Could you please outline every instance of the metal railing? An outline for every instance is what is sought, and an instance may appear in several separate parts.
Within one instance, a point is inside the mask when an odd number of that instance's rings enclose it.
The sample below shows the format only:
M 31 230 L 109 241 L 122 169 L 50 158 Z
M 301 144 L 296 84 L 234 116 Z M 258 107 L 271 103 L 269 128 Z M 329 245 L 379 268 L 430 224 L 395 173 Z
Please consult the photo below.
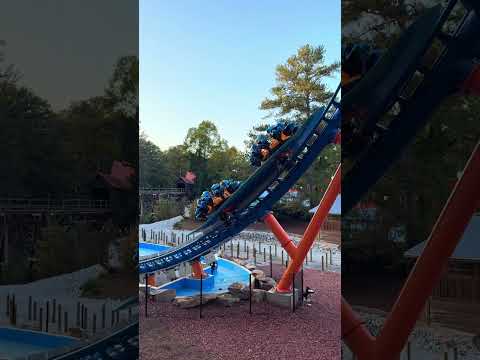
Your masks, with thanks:
M 185 193 L 185 188 L 180 188 L 171 187 L 167 188 L 140 188 L 139 191 L 140 194 L 178 194 Z
M 83 210 L 84 211 L 101 211 L 109 209 L 111 204 L 106 200 L 76 199 L 62 199 L 40 198 L 0 198 L 0 210 L 10 210 L 19 211 L 26 210 L 61 211 Z

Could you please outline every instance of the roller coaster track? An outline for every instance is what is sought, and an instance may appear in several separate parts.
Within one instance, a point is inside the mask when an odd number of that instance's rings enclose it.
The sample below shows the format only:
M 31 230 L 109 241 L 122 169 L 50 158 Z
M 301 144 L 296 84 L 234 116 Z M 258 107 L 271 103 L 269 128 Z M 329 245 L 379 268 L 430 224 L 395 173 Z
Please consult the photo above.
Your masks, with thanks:
M 342 99 L 342 108 L 345 113 L 356 108 L 369 109 L 365 130 L 376 135 L 365 151 L 358 155 L 351 169 L 343 174 L 342 214 L 349 212 L 398 158 L 422 127 L 427 123 L 431 114 L 447 96 L 457 91 L 477 68 L 480 55 L 480 6 L 478 1 L 463 1 L 467 11 L 454 32 L 448 35 L 442 29 L 457 4 L 458 0 L 450 0 L 444 8 L 437 6 L 427 10 L 402 36 L 384 57 L 357 86 Z M 359 360 L 379 360 L 398 359 L 425 304 L 472 216 L 478 205 L 480 190 L 478 186 L 480 165 L 480 143 L 478 143 L 451 195 L 440 215 L 427 241 L 427 246 L 417 261 L 377 336 L 372 335 L 346 301 L 342 298 L 342 338 Z M 430 67 L 426 68 L 422 62 L 424 55 L 435 39 L 443 43 L 443 50 Z M 381 118 L 395 105 L 400 108 L 386 126 L 380 126 Z M 414 76 L 421 80 L 409 94 L 405 90 Z M 368 94 L 362 93 L 362 89 L 369 89 Z
M 326 107 L 315 112 L 293 137 L 287 141 L 251 176 L 243 183 L 241 187 L 210 216 L 205 224 L 192 233 L 193 237 L 192 241 L 182 246 L 160 254 L 154 257 L 140 261 L 139 266 L 139 272 L 143 273 L 172 268 L 186 261 L 193 261 L 217 248 L 224 242 L 240 232 L 250 224 L 263 217 L 282 196 L 292 187 L 311 165 L 325 147 L 333 141 L 339 129 L 341 117 L 338 98 L 340 87 L 338 87 Z M 226 211 L 230 214 L 228 224 L 220 219 L 220 215 Z M 281 157 L 288 153 L 288 159 L 283 161 Z
M 139 323 L 137 322 L 114 333 L 107 337 L 80 349 L 69 352 L 49 359 L 51 360 L 132 360 L 139 359 Z
M 446 34 L 442 28 L 449 17 L 457 1 L 450 1 L 445 8 L 436 6 L 426 11 L 424 15 L 411 26 L 391 49 L 354 89 L 342 98 L 342 108 L 345 113 L 355 107 L 363 107 L 369 110 L 366 127 L 375 133 L 375 139 L 363 153 L 359 155 L 352 168 L 344 173 L 342 181 L 343 194 L 342 199 L 342 214 L 348 213 L 399 157 L 418 132 L 424 127 L 433 111 L 446 97 L 456 90 L 459 83 L 466 79 L 476 64 L 476 59 L 480 54 L 478 42 L 480 30 L 480 21 L 474 12 L 468 12 L 461 21 L 453 34 Z M 427 68 L 422 64 L 423 56 L 436 38 L 444 45 L 444 49 L 431 67 Z M 400 109 L 387 125 L 379 125 L 382 116 L 396 104 Z M 418 82 L 414 91 L 407 95 L 405 90 L 414 76 Z M 478 53 L 472 55 L 475 48 Z

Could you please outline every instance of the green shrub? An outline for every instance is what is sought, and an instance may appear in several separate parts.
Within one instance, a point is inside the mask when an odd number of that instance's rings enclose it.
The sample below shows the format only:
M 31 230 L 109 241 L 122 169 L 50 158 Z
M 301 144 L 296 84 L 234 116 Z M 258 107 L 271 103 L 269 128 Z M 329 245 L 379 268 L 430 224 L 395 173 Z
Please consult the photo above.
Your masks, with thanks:
M 273 206 L 273 210 L 278 219 L 282 220 L 283 219 L 295 219 L 304 221 L 308 221 L 310 217 L 309 210 L 308 208 L 304 207 L 300 201 L 294 200 L 296 201 L 279 202 Z

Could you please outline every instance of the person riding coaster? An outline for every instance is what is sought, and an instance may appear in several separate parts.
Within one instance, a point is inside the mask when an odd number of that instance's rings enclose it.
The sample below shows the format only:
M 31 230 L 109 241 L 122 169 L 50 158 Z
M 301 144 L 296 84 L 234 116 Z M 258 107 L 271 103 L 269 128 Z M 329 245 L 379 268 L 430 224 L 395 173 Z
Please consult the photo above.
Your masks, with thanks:
M 212 211 L 214 206 L 213 199 L 209 191 L 204 191 L 197 202 L 197 205 L 195 213 L 195 218 L 198 220 L 205 220 L 208 214 Z
M 201 196 L 197 203 L 197 206 L 195 214 L 195 218 L 198 220 L 205 220 L 209 214 L 213 212 L 219 206 L 240 187 L 241 183 L 240 181 L 228 180 L 223 180 L 219 183 L 213 184 L 210 191 L 204 191 Z
M 257 167 L 270 156 L 273 151 L 290 138 L 298 130 L 298 125 L 293 122 L 282 120 L 273 125 L 271 125 L 266 129 L 268 136 L 263 134 L 262 134 L 257 137 L 256 143 L 252 146 L 250 160 L 251 165 Z
M 349 92 L 358 82 L 362 80 L 368 71 L 378 62 L 384 52 L 377 49 L 365 42 L 347 44 L 342 53 L 342 64 L 341 83 L 343 95 Z M 370 140 L 370 136 L 362 134 L 362 119 L 365 118 L 366 111 L 361 109 L 347 112 L 343 114 L 342 126 L 343 130 L 346 134 L 345 141 L 342 143 L 344 150 L 350 153 L 358 153 Z

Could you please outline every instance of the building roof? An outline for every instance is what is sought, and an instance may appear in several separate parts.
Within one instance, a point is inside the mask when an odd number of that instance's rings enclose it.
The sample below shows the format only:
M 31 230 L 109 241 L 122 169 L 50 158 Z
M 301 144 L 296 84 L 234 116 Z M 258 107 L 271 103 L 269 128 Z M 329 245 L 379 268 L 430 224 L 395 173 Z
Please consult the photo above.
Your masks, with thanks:
M 118 189 L 124 190 L 128 190 L 132 188 L 132 184 L 131 179 L 135 174 L 135 169 L 127 163 L 119 161 L 114 161 L 111 170 L 110 174 L 106 174 L 98 171 L 98 175 L 104 179 L 111 187 Z
M 341 215 L 341 195 L 338 195 L 329 212 L 329 214 L 336 215 Z M 319 206 L 318 204 L 316 207 L 312 208 L 309 212 L 311 213 L 315 213 Z
M 473 216 L 464 233 L 460 241 L 450 259 L 459 260 L 480 262 L 480 215 Z M 427 241 L 423 241 L 405 252 L 405 257 L 416 258 L 422 253 Z
M 191 171 L 187 171 L 185 175 L 186 176 L 180 177 L 181 180 L 187 184 L 194 184 L 196 177 L 197 177 L 196 174 Z

